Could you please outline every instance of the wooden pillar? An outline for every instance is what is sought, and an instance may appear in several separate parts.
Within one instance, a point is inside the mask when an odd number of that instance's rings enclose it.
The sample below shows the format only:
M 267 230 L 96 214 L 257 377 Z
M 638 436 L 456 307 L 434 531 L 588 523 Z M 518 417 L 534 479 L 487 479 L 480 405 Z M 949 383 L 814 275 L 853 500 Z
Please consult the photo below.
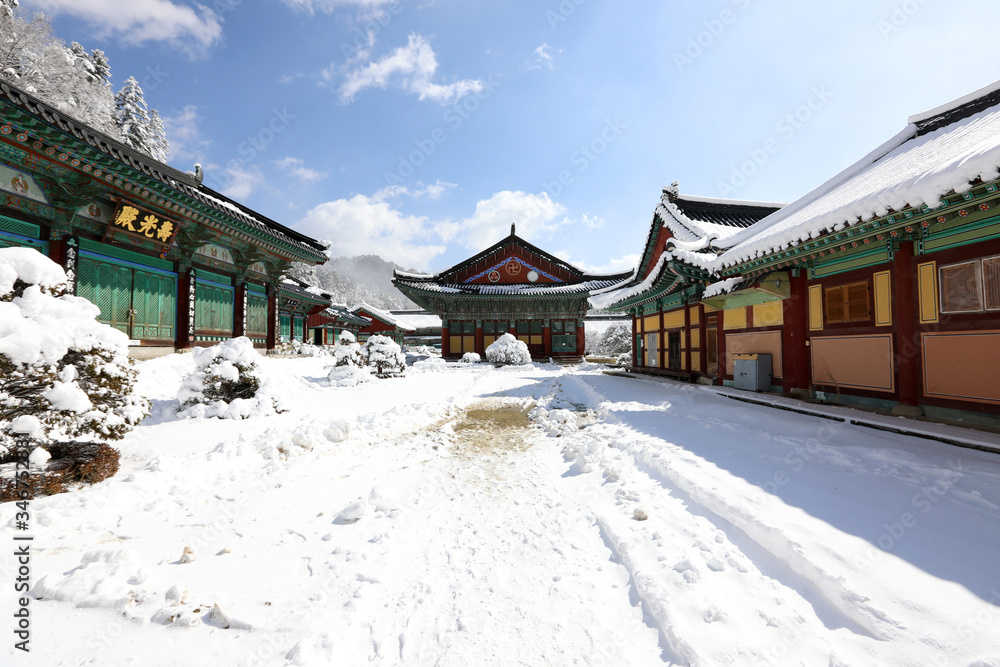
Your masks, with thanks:
M 783 391 L 787 393 L 793 390 L 807 390 L 810 384 L 810 358 L 808 346 L 808 321 L 809 311 L 807 278 L 804 268 L 798 276 L 790 276 L 790 297 L 783 300 L 782 356 L 783 376 Z
M 586 340 L 584 320 L 582 316 L 581 318 L 577 320 L 576 337 L 576 345 L 577 353 L 580 357 L 584 357 L 585 353 Z
M 267 326 L 266 347 L 269 351 L 275 349 L 279 330 L 279 317 L 277 295 L 277 286 L 273 285 L 267 285 Z
M 234 293 L 233 337 L 240 337 L 245 335 L 248 305 L 248 293 L 246 284 L 242 279 L 237 278 Z
M 658 331 L 657 338 L 658 342 L 657 359 L 658 368 L 662 369 L 667 367 L 666 357 L 667 353 L 667 340 L 664 329 L 664 319 L 663 306 L 661 302 L 657 302 L 658 316 Z
M 639 345 L 638 336 L 638 325 L 639 309 L 634 309 L 632 313 L 632 366 L 637 368 L 638 364 Z
M 725 346 L 726 342 L 724 320 L 724 311 L 719 310 L 717 320 L 717 340 L 718 350 L 717 359 L 718 357 L 716 380 L 717 385 L 723 385 L 726 374 Z
M 914 245 L 912 241 L 901 243 L 894 255 L 893 277 L 895 281 L 894 300 L 896 312 L 896 345 L 895 356 L 900 405 L 893 412 L 909 415 L 919 415 L 923 412 L 918 408 L 921 391 L 921 374 L 922 360 L 921 343 L 916 325 L 916 311 L 914 305 L 917 300 L 914 276 Z
M 703 305 L 699 303 L 697 307 L 699 311 L 699 360 L 700 358 L 698 372 L 703 375 L 707 375 L 707 314 Z
M 542 332 L 544 356 L 549 357 L 553 356 L 551 329 L 551 319 L 543 319 L 543 327 Z
M 482 321 L 477 319 L 475 322 L 475 351 L 483 358 L 485 358 L 484 334 L 482 325 Z
M 48 245 L 48 255 L 51 260 L 61 266 L 65 266 L 65 259 L 66 237 L 61 230 L 53 230 Z
M 194 319 L 195 311 L 196 276 L 194 268 L 181 266 L 178 276 L 178 284 L 176 304 L 176 332 L 175 345 L 176 349 L 184 349 L 189 348 L 193 345 L 195 323 Z
M 446 320 L 442 320 L 441 345 L 442 357 L 447 358 L 450 353 L 450 337 L 449 322 Z
M 695 370 L 691 368 L 691 340 L 690 329 L 691 325 L 690 320 L 690 304 L 685 301 L 684 308 L 685 315 L 684 324 L 684 339 L 685 359 L 684 370 L 690 372 Z

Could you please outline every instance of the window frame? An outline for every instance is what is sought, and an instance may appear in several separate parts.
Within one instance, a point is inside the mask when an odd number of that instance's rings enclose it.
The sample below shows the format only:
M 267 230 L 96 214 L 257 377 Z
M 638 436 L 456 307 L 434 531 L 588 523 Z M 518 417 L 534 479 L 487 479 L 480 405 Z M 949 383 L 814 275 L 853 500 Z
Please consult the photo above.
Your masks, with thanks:
M 824 321 L 825 325 L 836 324 L 855 324 L 872 321 L 873 317 L 871 298 L 871 278 L 823 288 L 823 309 Z M 865 291 L 865 312 L 863 317 L 858 314 L 852 313 L 850 294 L 852 288 L 857 288 L 863 286 Z M 835 294 L 842 294 L 840 304 L 843 308 L 843 318 L 836 319 L 832 318 L 830 313 L 831 303 L 831 297 Z
M 986 263 L 1000 263 L 1000 254 L 987 257 L 975 258 L 945 265 L 938 266 L 937 280 L 939 309 L 942 314 L 953 315 L 962 315 L 1000 311 L 1000 298 L 992 307 L 988 300 L 988 292 L 986 282 Z M 944 287 L 944 271 L 970 264 L 974 269 L 976 281 L 978 304 L 977 308 L 960 310 L 946 307 L 946 300 L 947 293 Z

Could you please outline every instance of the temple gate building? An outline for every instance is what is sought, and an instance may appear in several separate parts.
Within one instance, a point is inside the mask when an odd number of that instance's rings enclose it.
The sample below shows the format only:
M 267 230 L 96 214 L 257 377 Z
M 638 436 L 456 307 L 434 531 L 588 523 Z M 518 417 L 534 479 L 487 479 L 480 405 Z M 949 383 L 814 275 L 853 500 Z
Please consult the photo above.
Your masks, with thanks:
M 393 282 L 406 297 L 442 319 L 442 353 L 445 358 L 460 358 L 464 353 L 474 352 L 484 356 L 487 347 L 505 333 L 511 333 L 527 344 L 532 357 L 536 359 L 581 357 L 584 353 L 585 337 L 583 318 L 590 307 L 588 299 L 592 293 L 611 288 L 632 277 L 632 272 L 604 275 L 587 273 L 517 237 L 513 224 L 511 234 L 495 245 L 445 271 L 431 275 L 417 274 L 395 271 Z

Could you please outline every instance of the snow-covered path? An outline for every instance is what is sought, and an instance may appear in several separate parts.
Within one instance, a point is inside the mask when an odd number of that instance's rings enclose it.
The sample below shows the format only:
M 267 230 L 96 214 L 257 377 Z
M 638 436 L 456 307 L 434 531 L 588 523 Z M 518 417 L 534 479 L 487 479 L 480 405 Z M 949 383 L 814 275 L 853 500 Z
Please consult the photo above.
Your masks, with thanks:
M 425 364 L 401 379 L 374 382 L 351 389 L 324 387 L 321 360 L 267 361 L 284 386 L 289 413 L 246 421 L 175 420 L 169 401 L 185 369 L 180 357 L 144 369 L 145 392 L 159 401 L 156 414 L 122 444 L 123 469 L 114 479 L 74 493 L 36 500 L 35 629 L 31 659 L 4 649 L 12 664 L 415 665 L 874 665 L 1000 665 L 1000 457 L 731 401 L 701 387 L 608 377 L 595 366 L 507 368 Z

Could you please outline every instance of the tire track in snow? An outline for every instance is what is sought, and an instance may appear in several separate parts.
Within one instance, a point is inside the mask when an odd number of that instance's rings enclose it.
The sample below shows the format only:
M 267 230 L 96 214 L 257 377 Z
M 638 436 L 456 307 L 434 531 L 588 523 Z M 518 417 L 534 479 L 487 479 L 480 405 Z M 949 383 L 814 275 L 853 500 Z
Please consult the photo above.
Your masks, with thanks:
M 900 625 L 869 602 L 869 598 L 851 589 L 842 578 L 825 571 L 808 557 L 802 547 L 779 529 L 766 523 L 748 509 L 735 506 L 715 491 L 704 488 L 671 465 L 668 450 L 651 451 L 652 444 L 636 439 L 627 444 L 618 441 L 615 445 L 634 459 L 637 468 L 688 503 L 688 511 L 711 521 L 763 572 L 799 594 L 812 606 L 818 618 L 830 629 L 845 628 L 857 634 L 880 640 L 889 640 Z M 575 383 L 598 404 L 609 400 L 580 377 L 570 375 L 569 380 Z M 603 419 L 621 423 L 610 411 Z

